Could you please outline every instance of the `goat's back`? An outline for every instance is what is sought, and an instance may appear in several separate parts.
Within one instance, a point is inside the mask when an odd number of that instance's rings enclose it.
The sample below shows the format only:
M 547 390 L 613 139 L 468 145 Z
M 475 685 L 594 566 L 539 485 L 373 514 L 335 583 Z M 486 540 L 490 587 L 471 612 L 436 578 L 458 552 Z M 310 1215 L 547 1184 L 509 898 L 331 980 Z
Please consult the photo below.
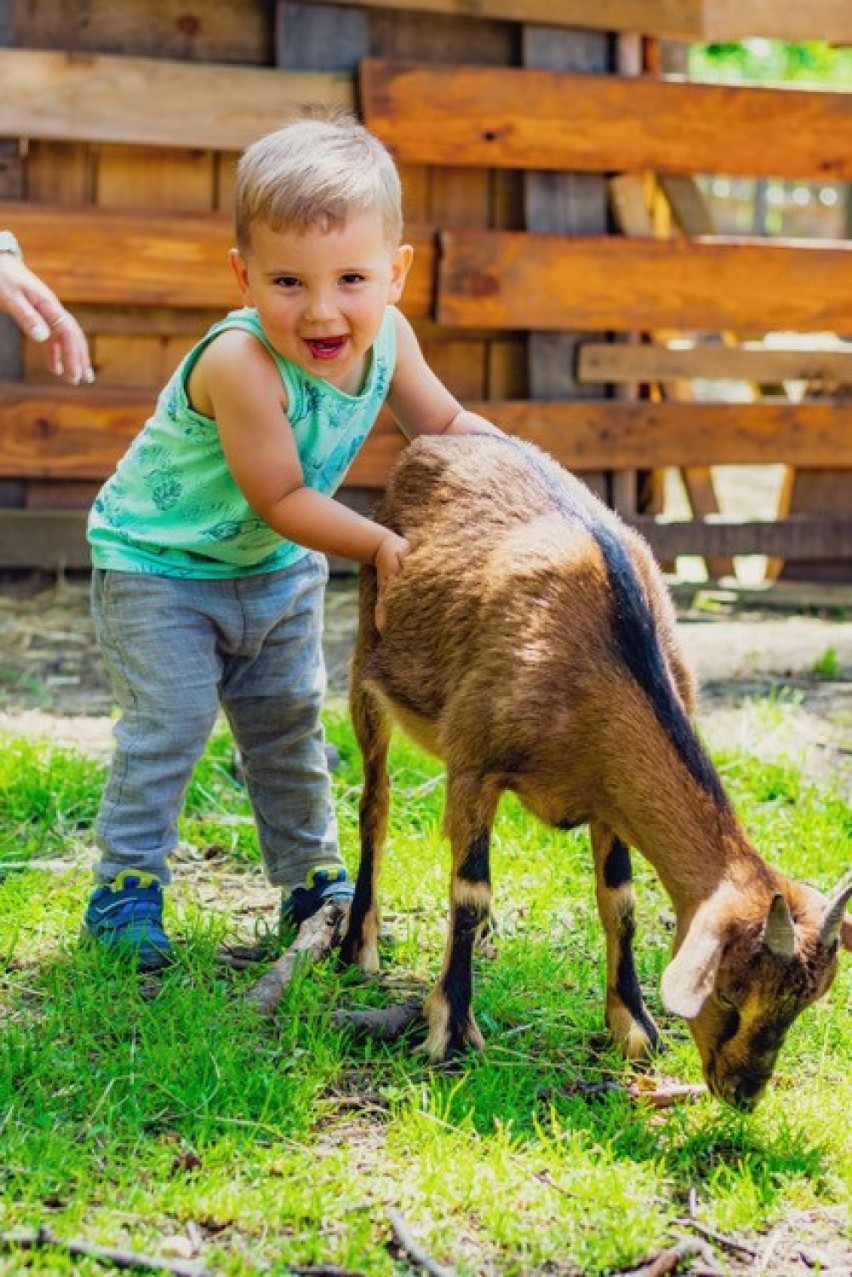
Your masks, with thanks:
M 510 732 L 518 748 L 525 729 L 540 736 L 544 722 L 554 723 L 554 709 L 570 719 L 571 734 L 584 731 L 602 714 L 601 696 L 613 697 L 630 675 L 619 656 L 614 628 L 613 557 L 624 580 L 621 584 L 658 653 L 674 652 L 674 628 L 667 596 L 646 547 L 586 487 L 538 449 L 510 438 L 485 436 L 422 438 L 407 448 L 391 479 L 376 518 L 411 541 L 412 551 L 387 591 L 385 628 L 379 637 L 372 620 L 375 597 L 375 573 L 363 573 L 361 626 L 355 665 L 356 678 L 367 678 L 396 712 L 434 723 L 449 713 L 471 716 L 495 742 Z M 441 754 L 444 750 L 415 732 Z

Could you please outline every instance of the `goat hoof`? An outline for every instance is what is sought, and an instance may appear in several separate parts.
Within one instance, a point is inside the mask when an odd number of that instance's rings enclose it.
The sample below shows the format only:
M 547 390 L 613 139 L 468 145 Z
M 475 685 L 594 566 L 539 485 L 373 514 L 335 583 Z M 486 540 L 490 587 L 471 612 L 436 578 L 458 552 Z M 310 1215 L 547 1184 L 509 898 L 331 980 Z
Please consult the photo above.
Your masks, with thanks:
M 380 965 L 377 938 L 362 934 L 358 936 L 348 934 L 344 936 L 339 951 L 338 966 L 342 968 L 353 966 L 358 966 L 364 975 L 375 975 L 380 970 Z
M 647 1013 L 640 1019 L 633 1016 L 625 1007 L 611 1009 L 607 1016 L 608 1027 L 619 1048 L 628 1060 L 639 1061 L 648 1059 L 660 1049 L 661 1039 L 655 1023 Z
M 461 1023 L 453 1023 L 450 1018 L 448 1005 L 438 1000 L 428 999 L 425 1009 L 429 1026 L 429 1032 L 423 1050 L 434 1063 L 442 1063 L 457 1059 L 471 1049 L 478 1052 L 484 1050 L 484 1039 L 471 1012 Z

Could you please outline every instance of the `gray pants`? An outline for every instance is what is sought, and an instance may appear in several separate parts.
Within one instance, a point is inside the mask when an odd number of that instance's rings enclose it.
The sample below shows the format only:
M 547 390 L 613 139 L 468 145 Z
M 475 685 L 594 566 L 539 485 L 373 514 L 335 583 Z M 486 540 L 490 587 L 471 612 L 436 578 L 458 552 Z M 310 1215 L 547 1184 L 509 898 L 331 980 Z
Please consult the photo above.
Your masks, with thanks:
M 96 877 L 109 882 L 122 870 L 143 870 L 168 883 L 167 857 L 177 844 L 177 823 L 190 775 L 212 731 L 220 705 L 224 708 L 242 755 L 267 876 L 287 893 L 318 865 L 341 865 L 320 718 L 326 683 L 321 641 L 323 592 L 328 570 L 323 557 L 310 552 L 292 566 L 272 573 L 222 580 L 204 580 L 99 570 L 93 574 L 92 607 L 98 637 L 121 714 L 115 729 L 116 750 L 96 825 L 96 840 L 102 856 L 95 868 Z

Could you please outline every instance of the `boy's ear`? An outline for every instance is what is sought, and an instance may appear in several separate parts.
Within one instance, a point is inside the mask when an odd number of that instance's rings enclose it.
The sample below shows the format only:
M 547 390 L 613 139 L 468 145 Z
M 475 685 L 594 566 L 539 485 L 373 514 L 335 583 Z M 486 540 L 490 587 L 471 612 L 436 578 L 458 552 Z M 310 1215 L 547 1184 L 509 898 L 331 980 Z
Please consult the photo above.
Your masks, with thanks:
M 251 305 L 250 291 L 247 266 L 238 248 L 230 248 L 229 253 L 229 263 L 237 281 L 238 286 L 243 297 L 244 304 Z
M 393 261 L 388 301 L 391 305 L 398 302 L 402 294 L 406 280 L 413 258 L 413 247 L 408 244 L 402 244 L 396 251 Z

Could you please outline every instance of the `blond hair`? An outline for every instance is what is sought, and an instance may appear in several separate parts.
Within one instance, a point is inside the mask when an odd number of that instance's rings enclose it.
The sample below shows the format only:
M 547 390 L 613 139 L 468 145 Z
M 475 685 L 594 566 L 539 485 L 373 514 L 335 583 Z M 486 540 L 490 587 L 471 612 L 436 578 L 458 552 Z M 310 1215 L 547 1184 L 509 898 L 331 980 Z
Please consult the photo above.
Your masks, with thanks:
M 352 215 L 376 209 L 381 214 L 386 238 L 396 248 L 402 236 L 401 185 L 395 165 L 386 147 L 352 116 L 340 114 L 333 117 L 299 119 L 256 141 L 243 153 L 237 168 L 235 207 L 237 244 L 242 252 L 250 246 L 252 226 L 259 221 L 274 230 L 302 231 L 317 227 L 326 230 L 342 227 Z

